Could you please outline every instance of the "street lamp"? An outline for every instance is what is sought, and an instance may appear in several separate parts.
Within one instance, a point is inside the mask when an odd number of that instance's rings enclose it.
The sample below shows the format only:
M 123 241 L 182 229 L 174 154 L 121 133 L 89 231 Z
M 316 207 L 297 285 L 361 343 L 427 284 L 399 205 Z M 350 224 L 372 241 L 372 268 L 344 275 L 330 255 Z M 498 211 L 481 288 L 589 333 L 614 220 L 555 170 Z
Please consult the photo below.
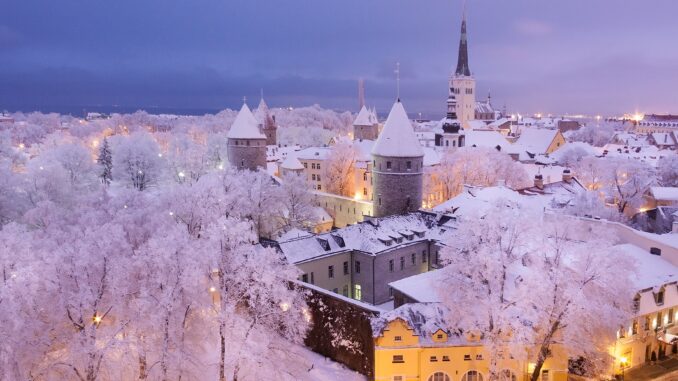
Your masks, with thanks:
M 622 381 L 623 381 L 625 377 L 624 373 L 625 371 L 625 367 L 627 366 L 628 362 L 628 361 L 627 357 L 624 356 L 620 358 L 620 364 L 622 372 Z

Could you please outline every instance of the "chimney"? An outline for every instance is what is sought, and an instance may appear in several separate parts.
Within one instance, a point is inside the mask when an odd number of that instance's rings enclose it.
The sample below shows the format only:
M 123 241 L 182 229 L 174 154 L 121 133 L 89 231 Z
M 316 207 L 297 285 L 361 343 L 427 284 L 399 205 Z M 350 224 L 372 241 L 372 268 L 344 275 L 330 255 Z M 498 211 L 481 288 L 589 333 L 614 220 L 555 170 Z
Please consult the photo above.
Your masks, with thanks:
M 534 186 L 540 189 L 542 189 L 544 188 L 544 184 L 543 177 L 541 174 L 536 174 L 534 180 Z
M 562 181 L 568 183 L 572 180 L 573 176 L 570 170 L 571 169 L 564 169 L 563 172 L 562 177 Z

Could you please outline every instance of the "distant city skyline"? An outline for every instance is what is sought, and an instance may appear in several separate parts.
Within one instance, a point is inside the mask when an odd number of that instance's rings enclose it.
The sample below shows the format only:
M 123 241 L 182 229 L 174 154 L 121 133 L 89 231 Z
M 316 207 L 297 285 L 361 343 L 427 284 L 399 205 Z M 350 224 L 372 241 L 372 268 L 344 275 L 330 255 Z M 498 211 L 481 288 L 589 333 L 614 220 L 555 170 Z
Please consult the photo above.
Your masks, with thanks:
M 163 0 L 99 2 L 68 0 L 53 2 L 30 0 L 5 4 L 0 17 L 0 111 L 54 111 L 78 114 L 82 109 L 127 112 L 137 110 L 198 114 L 239 107 L 245 95 L 254 106 L 262 89 L 271 107 L 318 105 L 337 110 L 358 111 L 358 79 L 364 78 L 366 103 L 384 115 L 396 97 L 395 64 L 400 61 L 401 97 L 410 116 L 440 117 L 444 116 L 448 76 L 456 64 L 462 8 L 461 0 L 434 0 L 423 3 L 392 0 L 325 2 L 306 0 L 283 2 L 256 0 L 169 2 Z M 483 99 L 490 90 L 495 107 L 525 114 L 565 114 L 678 113 L 678 49 L 674 48 L 678 27 L 673 20 L 678 4 L 669 0 L 646 3 L 621 3 L 611 0 L 546 3 L 533 0 L 504 1 L 467 1 L 470 68 L 477 81 L 477 99 Z

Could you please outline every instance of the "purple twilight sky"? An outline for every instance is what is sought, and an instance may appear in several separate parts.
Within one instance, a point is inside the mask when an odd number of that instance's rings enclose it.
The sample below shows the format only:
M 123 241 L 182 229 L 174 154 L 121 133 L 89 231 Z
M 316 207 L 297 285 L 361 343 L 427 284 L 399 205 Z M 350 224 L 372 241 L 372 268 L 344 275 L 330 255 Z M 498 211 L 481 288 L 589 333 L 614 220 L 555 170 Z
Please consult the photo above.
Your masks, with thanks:
M 243 96 L 256 100 L 262 87 L 270 106 L 319 104 L 327 108 L 356 110 L 357 78 L 365 78 L 367 102 L 385 113 L 395 97 L 394 63 L 401 62 L 403 102 L 411 115 L 420 112 L 433 118 L 444 115 L 448 74 L 456 62 L 462 0 L 338 0 L 120 0 L 110 1 L 70 0 L 48 1 L 25 0 L 5 2 L 0 10 L 0 110 L 70 111 L 115 106 L 195 112 L 237 107 Z M 471 69 L 477 80 L 478 95 L 484 97 L 490 89 L 496 106 L 520 112 L 609 114 L 627 112 L 678 112 L 678 3 L 674 0 L 623 2 L 616 0 L 578 0 L 562 1 L 524 0 L 468 0 L 467 9 Z

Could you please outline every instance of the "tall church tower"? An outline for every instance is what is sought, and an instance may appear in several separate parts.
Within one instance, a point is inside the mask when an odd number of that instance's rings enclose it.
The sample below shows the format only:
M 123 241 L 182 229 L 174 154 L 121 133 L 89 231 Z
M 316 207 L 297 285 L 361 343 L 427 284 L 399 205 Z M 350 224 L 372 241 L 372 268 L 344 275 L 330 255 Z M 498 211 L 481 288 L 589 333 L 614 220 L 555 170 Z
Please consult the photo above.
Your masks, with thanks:
M 448 108 L 448 115 L 452 113 L 456 114 L 461 125 L 465 129 L 470 128 L 469 121 L 475 119 L 475 109 L 476 105 L 475 94 L 475 80 L 472 75 L 469 66 L 466 18 L 466 14 L 464 10 L 461 27 L 461 33 L 459 45 L 458 60 L 457 66 L 455 72 L 450 76 L 449 83 L 449 94 L 447 102 Z
M 227 137 L 228 141 L 227 146 L 228 159 L 231 166 L 241 170 L 247 169 L 255 171 L 260 167 L 266 169 L 266 149 L 267 137 L 260 130 L 258 122 L 247 105 L 248 104 L 244 104 L 235 119 L 228 132 Z
M 373 199 L 374 217 L 380 217 L 420 210 L 422 204 L 423 184 L 423 162 L 424 152 L 414 132 L 412 125 L 402 104 L 399 99 L 392 107 L 384 126 L 372 150 L 373 164 Z
M 266 145 L 277 145 L 277 127 L 275 119 L 275 116 L 271 115 L 270 111 L 263 97 L 263 91 L 262 96 L 255 116 L 259 123 L 260 129 L 266 136 Z

